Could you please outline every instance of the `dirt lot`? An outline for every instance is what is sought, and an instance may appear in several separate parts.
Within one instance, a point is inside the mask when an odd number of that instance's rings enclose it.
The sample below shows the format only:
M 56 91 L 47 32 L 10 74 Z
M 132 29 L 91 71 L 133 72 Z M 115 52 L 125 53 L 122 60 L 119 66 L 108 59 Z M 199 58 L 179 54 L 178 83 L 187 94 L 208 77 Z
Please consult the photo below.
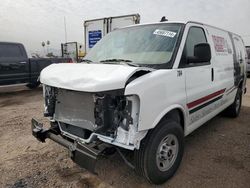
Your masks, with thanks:
M 67 150 L 53 142 L 49 141 L 44 144 L 38 142 L 31 136 L 30 123 L 31 118 L 35 117 L 45 123 L 48 122 L 43 117 L 43 105 L 42 92 L 41 88 L 32 91 L 18 88 L 14 88 L 0 92 L 0 187 L 99 187 L 154 187 L 142 178 L 136 175 L 130 168 L 125 165 L 120 157 L 116 154 L 107 158 L 100 160 L 97 165 L 97 170 L 98 176 L 92 174 L 85 170 L 80 168 L 69 159 Z M 242 109 L 240 117 L 236 119 L 231 119 L 219 116 L 213 119 L 186 138 L 185 154 L 181 165 L 175 176 L 169 181 L 160 187 L 244 187 L 249 187 L 250 183 L 250 90 L 245 96 L 244 96 Z M 248 88 L 250 89 L 250 80 L 248 79 Z

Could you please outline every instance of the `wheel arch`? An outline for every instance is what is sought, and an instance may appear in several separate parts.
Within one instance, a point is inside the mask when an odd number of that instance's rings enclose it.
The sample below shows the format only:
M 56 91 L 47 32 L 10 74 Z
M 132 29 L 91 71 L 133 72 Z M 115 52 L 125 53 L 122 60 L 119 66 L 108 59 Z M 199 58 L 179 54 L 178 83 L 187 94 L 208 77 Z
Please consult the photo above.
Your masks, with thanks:
M 239 88 L 241 89 L 243 94 L 247 93 L 246 92 L 246 79 L 242 78 L 239 82 L 238 87 Z
M 238 88 L 244 89 L 243 88 L 243 80 L 242 78 L 239 82 Z
M 174 105 L 164 110 L 157 118 L 154 122 L 152 128 L 155 128 L 160 122 L 165 120 L 169 118 L 175 120 L 180 123 L 182 128 L 185 134 L 186 126 L 186 119 L 185 112 L 184 108 L 180 105 Z

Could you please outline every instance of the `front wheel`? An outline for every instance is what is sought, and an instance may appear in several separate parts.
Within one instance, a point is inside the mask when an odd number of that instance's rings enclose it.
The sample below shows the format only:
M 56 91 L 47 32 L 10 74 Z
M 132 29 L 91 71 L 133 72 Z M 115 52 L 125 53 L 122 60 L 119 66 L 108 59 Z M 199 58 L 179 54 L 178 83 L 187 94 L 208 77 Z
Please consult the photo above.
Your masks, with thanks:
M 147 178 L 151 183 L 156 184 L 161 184 L 165 182 L 174 175 L 180 164 L 182 159 L 184 148 L 184 137 L 183 130 L 180 124 L 172 120 L 165 120 L 160 123 L 154 130 L 150 131 L 148 135 L 144 138 L 141 144 L 140 149 L 135 151 L 135 163 L 136 171 L 141 175 Z

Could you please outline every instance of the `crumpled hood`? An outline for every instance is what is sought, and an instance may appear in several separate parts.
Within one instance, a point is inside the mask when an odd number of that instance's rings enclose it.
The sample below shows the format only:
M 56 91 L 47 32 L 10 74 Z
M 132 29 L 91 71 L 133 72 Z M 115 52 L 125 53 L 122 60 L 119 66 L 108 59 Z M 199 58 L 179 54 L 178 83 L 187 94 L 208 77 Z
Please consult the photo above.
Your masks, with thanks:
M 43 84 L 56 87 L 61 88 L 78 91 L 95 92 L 106 91 L 111 90 L 120 89 L 124 88 L 127 80 L 136 72 L 142 70 L 153 70 L 149 69 L 140 67 L 135 67 L 124 65 L 102 64 L 87 64 L 83 63 L 75 64 L 69 64 L 63 63 L 61 64 L 53 64 L 43 69 L 40 75 L 40 80 Z

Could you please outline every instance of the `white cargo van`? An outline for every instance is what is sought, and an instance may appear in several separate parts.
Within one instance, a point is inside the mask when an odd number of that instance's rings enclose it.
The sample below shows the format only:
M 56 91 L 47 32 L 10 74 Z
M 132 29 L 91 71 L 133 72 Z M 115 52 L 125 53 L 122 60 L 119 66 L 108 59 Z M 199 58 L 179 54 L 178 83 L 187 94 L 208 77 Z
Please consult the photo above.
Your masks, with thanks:
M 44 88 L 45 108 L 44 115 L 51 120 L 51 128 L 47 130 L 42 128 L 42 124 L 32 119 L 32 131 L 34 136 L 43 142 L 49 138 L 69 149 L 73 160 L 81 166 L 93 171 L 96 161 L 100 155 L 110 153 L 110 147 L 114 147 L 129 166 L 133 168 L 140 174 L 144 176 L 152 183 L 161 184 L 174 175 L 180 164 L 184 149 L 184 137 L 221 112 L 231 117 L 237 117 L 240 112 L 242 95 L 246 90 L 245 86 L 246 78 L 246 52 L 241 36 L 206 24 L 190 22 L 168 22 L 136 25 L 116 30 L 110 33 L 97 43 L 87 55 L 83 63 L 77 64 L 54 64 L 44 69 L 41 74 L 41 82 Z M 131 151 L 134 155 L 133 162 L 125 158 L 124 151 Z

